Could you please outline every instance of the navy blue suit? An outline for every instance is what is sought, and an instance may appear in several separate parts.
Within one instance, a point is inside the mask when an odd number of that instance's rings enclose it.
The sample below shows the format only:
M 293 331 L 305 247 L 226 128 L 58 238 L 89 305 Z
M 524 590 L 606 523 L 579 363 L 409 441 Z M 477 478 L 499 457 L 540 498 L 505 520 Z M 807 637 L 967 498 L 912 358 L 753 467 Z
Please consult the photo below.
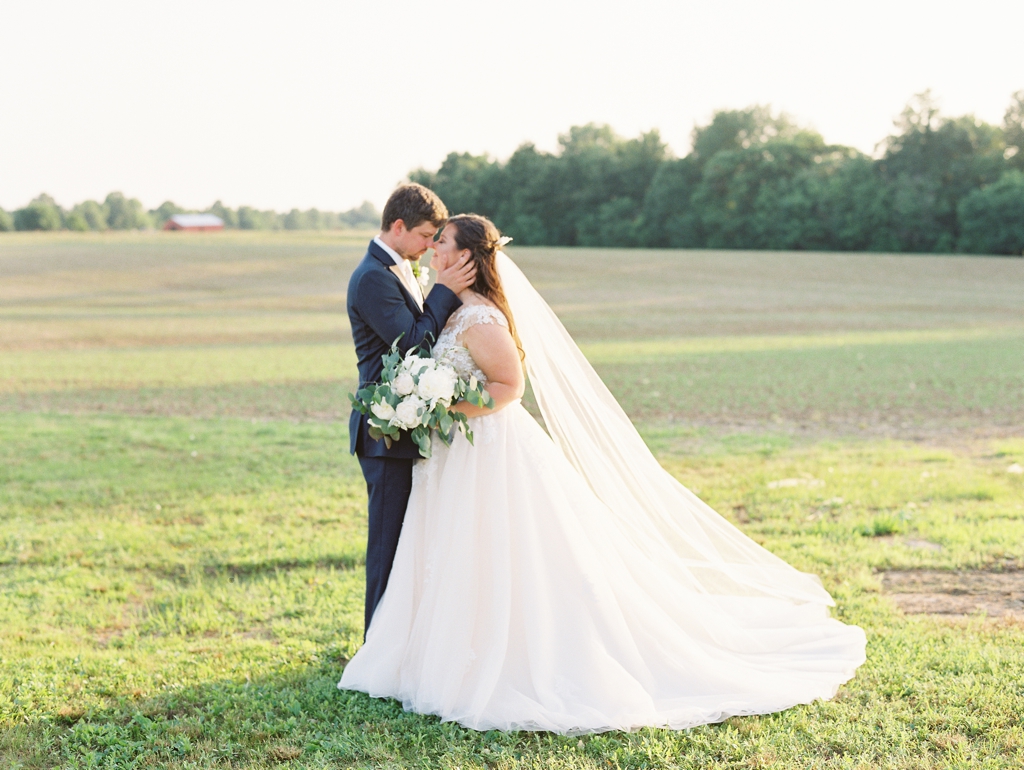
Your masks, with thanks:
M 347 304 L 352 336 L 357 354 L 360 386 L 379 381 L 383 366 L 381 359 L 389 350 L 393 342 L 401 336 L 398 347 L 403 354 L 411 348 L 426 341 L 428 345 L 435 341 L 451 315 L 462 303 L 448 287 L 435 285 L 426 299 L 422 311 L 391 268 L 396 263 L 388 253 L 371 240 L 367 253 L 353 272 L 348 285 Z M 406 433 L 388 449 L 383 440 L 374 440 L 369 436 L 366 416 L 354 410 L 349 421 L 350 451 L 358 456 L 367 485 L 369 517 L 366 569 L 365 630 L 369 625 L 375 608 L 385 590 L 394 558 L 412 483 L 412 466 L 420 451 Z

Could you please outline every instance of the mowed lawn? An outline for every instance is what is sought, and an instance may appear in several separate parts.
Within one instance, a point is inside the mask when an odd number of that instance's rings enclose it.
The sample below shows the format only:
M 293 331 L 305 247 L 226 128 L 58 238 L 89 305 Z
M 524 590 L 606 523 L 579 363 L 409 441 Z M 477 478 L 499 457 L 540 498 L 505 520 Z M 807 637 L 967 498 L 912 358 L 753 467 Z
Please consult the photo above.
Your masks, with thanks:
M 1024 568 L 1024 475 L 1011 470 L 1024 464 L 1024 260 L 921 256 L 533 249 L 510 251 L 559 313 L 668 470 L 751 536 L 797 566 L 820 576 L 837 601 L 836 615 L 868 631 L 868 662 L 835 700 L 677 733 L 658 730 L 588 736 L 478 733 L 402 711 L 399 704 L 335 690 L 341 671 L 361 641 L 365 491 L 357 465 L 347 453 L 346 404 L 354 370 L 343 300 L 348 273 L 363 253 L 368 234 L 231 233 L 193 237 L 159 233 L 117 236 L 4 234 L 0 241 L 0 695 L 0 767 L 832 768 L 1021 767 L 1024 762 L 1024 618 L 903 614 L 884 590 L 887 569 L 1012 572 Z

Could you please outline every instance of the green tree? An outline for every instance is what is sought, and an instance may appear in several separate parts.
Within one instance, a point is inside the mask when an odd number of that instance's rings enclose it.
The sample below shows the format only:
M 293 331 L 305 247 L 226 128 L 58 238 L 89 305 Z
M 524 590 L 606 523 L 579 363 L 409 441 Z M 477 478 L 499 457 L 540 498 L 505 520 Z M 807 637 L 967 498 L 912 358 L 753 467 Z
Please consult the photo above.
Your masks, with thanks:
M 821 171 L 815 167 L 826 162 L 834 164 L 847 149 L 827 146 L 821 136 L 807 130 L 791 138 L 775 139 L 743 149 L 718 152 L 707 161 L 701 181 L 691 200 L 699 215 L 707 246 L 711 248 L 780 249 L 819 248 L 826 247 L 822 227 L 816 210 L 818 186 L 814 177 Z
M 381 214 L 371 202 L 365 200 L 361 205 L 339 215 L 340 225 L 355 228 L 364 227 L 379 227 L 381 223 Z
M 178 214 L 186 213 L 185 209 L 168 200 L 155 209 L 150 210 L 148 213 L 153 226 L 158 229 L 162 229 L 163 227 L 170 218 Z
M 277 216 L 275 212 L 271 211 L 260 211 L 248 206 L 240 206 L 237 213 L 238 219 L 238 228 L 248 230 L 269 230 L 275 228 Z
M 742 110 L 717 110 L 707 126 L 695 128 L 692 134 L 693 155 L 698 162 L 705 163 L 717 153 L 744 150 L 775 140 L 793 139 L 802 131 L 785 112 L 774 115 L 768 105 L 756 105 Z
M 9 213 L 0 208 L 0 232 L 9 232 L 14 230 L 14 220 Z
M 503 232 L 515 238 L 518 245 L 542 245 L 555 243 L 553 235 L 553 221 L 558 214 L 551 210 L 550 203 L 558 159 L 553 154 L 538 151 L 533 144 L 525 144 L 520 146 L 503 166 L 501 175 L 502 195 L 497 209 L 494 213 L 494 221 Z
M 847 160 L 827 174 L 820 192 L 822 212 L 828 223 L 829 249 L 845 251 L 899 251 L 899 243 L 893 234 L 891 223 L 891 191 L 882 178 L 877 165 L 872 159 L 854 151 Z
M 329 212 L 322 212 L 315 208 L 311 208 L 304 213 L 305 229 L 318 230 L 328 229 L 331 225 L 334 215 Z
M 306 219 L 305 214 L 295 207 L 284 216 L 282 224 L 284 229 L 291 230 L 302 230 L 307 228 Z
M 1024 89 L 1013 94 L 1011 103 L 1004 116 L 1003 133 L 1006 146 L 1004 155 L 1009 165 L 1020 170 L 1024 170 Z
M 42 230 L 47 231 L 60 230 L 63 224 L 63 213 L 52 197 L 43 193 L 29 203 L 26 207 L 15 212 L 14 217 L 14 225 L 17 230 L 26 231 Z
M 702 166 L 692 154 L 680 159 L 670 159 L 661 164 L 645 194 L 642 208 L 640 228 L 642 244 L 649 246 L 680 248 L 696 248 L 703 245 L 704 238 L 699 215 L 692 202 L 692 197 L 702 179 Z
M 969 115 L 951 119 L 943 118 L 929 90 L 912 98 L 895 124 L 899 131 L 885 140 L 885 154 L 879 163 L 883 176 L 891 187 L 893 230 L 904 252 L 947 252 L 953 250 L 958 236 L 957 209 L 959 202 L 974 189 L 997 180 L 1005 168 L 1003 131 Z
M 109 211 L 104 205 L 92 200 L 88 200 L 74 206 L 68 218 L 68 225 L 69 229 L 77 229 L 70 226 L 71 218 L 75 217 L 77 221 L 84 222 L 85 229 L 97 231 L 107 230 L 108 226 Z
M 64 224 L 68 230 L 78 232 L 87 232 L 90 230 L 88 222 L 85 219 L 78 211 L 72 211 L 65 217 Z
M 959 249 L 966 253 L 1024 255 L 1024 172 L 1013 169 L 1004 173 L 997 182 L 975 190 L 965 196 L 958 208 L 960 227 Z
M 452 214 L 473 212 L 493 216 L 498 207 L 494 193 L 501 167 L 486 156 L 474 156 L 468 153 L 449 153 L 436 173 L 420 169 L 410 173 L 410 180 L 424 185 L 435 191 L 443 200 Z
M 651 131 L 633 140 L 623 140 L 608 125 L 588 124 L 571 127 L 569 132 L 559 137 L 560 151 L 553 175 L 554 194 L 549 201 L 548 210 L 553 217 L 546 223 L 548 232 L 558 243 L 566 245 L 632 245 L 632 240 L 606 242 L 594 228 L 598 220 L 606 220 L 613 209 L 600 212 L 601 207 L 614 201 L 614 213 L 629 220 L 631 224 L 608 230 L 626 236 L 637 231 L 637 222 L 644 196 L 660 164 L 667 156 L 667 149 L 657 131 Z
M 596 211 L 583 217 L 578 224 L 578 241 L 580 245 L 600 247 L 635 247 L 641 244 L 641 225 L 637 217 L 637 204 L 632 198 L 614 198 L 598 206 Z
M 225 228 L 234 229 L 239 227 L 238 214 L 233 210 L 227 207 L 219 200 L 218 200 L 208 208 L 204 213 L 212 214 L 219 217 L 224 223 Z
M 112 192 L 106 198 L 104 204 L 108 212 L 107 223 L 110 229 L 121 230 L 143 229 L 150 226 L 150 220 L 140 201 L 127 198 L 120 192 Z
M 734 223 L 751 215 L 753 210 L 737 215 L 734 210 L 741 204 L 732 198 L 714 203 L 716 187 L 719 196 L 725 193 L 722 182 L 731 171 L 721 165 L 727 153 L 742 153 L 732 156 L 733 161 L 745 163 L 758 157 L 756 149 L 770 142 L 788 142 L 801 135 L 799 127 L 784 113 L 775 115 L 768 106 L 758 105 L 742 110 L 723 110 L 715 112 L 709 125 L 694 127 L 691 138 L 693 150 L 686 158 L 665 161 L 661 164 L 644 197 L 642 223 L 642 240 L 645 245 L 685 248 L 701 247 L 707 244 L 709 235 L 704 225 L 705 218 L 713 231 L 712 238 L 720 242 L 725 236 L 721 231 L 731 219 Z M 725 206 L 717 215 L 707 207 L 717 208 Z M 743 157 L 748 149 L 754 152 Z M 718 164 L 709 166 L 718 157 Z M 707 182 L 702 185 L 707 171 Z M 756 180 L 747 179 L 746 185 Z

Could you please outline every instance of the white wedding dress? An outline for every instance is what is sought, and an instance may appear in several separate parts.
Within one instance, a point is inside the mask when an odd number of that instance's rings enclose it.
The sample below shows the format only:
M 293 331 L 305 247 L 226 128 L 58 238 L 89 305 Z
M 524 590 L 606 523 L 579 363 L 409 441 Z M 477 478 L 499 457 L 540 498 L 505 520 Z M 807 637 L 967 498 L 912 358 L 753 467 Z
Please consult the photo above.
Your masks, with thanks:
M 548 307 L 507 256 L 499 254 L 501 277 L 526 354 L 529 376 L 550 436 L 519 403 L 470 421 L 476 445 L 458 435 L 449 449 L 435 437 L 432 458 L 417 462 L 407 512 L 389 582 L 361 648 L 345 668 L 339 687 L 400 700 L 406 708 L 479 730 L 540 730 L 579 733 L 657 726 L 681 729 L 738 715 L 768 713 L 833 695 L 864 660 L 865 633 L 828 617 L 831 600 L 815 577 L 800 573 L 744 536 L 663 470 Z M 477 304 L 458 309 L 437 341 L 432 355 L 449 359 L 463 375 L 485 379 L 460 343 L 463 332 L 476 323 L 507 324 L 501 312 Z

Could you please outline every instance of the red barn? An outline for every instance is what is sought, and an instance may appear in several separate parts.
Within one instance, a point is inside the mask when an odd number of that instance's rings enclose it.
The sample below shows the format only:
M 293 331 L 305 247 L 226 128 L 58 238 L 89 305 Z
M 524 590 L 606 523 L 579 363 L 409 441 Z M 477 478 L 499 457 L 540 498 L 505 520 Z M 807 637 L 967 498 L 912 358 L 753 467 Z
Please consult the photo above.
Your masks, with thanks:
M 164 226 L 163 230 L 193 231 L 197 232 L 214 231 L 224 230 L 224 223 L 222 219 L 213 214 L 178 214 L 167 220 Z

